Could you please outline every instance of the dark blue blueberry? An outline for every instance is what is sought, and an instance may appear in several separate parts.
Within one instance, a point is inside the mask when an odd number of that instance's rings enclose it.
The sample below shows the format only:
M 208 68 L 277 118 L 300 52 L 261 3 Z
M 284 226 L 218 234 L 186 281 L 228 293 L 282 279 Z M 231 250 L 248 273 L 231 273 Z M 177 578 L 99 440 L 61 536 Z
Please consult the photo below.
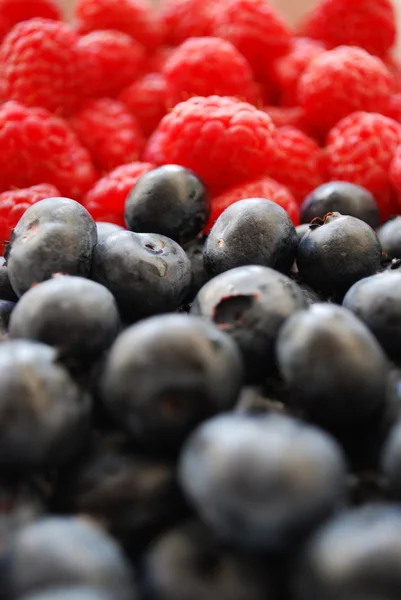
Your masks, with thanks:
M 333 181 L 324 184 L 316 188 L 307 196 L 302 205 L 301 210 L 301 223 L 308 223 L 317 217 L 323 218 L 327 213 L 338 212 L 344 215 L 349 215 L 365 221 L 373 228 L 379 227 L 379 211 L 377 203 L 373 195 L 366 189 L 360 186 L 344 181 Z
M 209 198 L 205 186 L 195 173 L 190 170 L 178 165 L 164 165 L 141 176 L 127 198 L 125 205 L 125 221 L 128 228 L 132 231 L 143 233 L 158 233 L 182 243 L 194 238 L 202 231 L 208 220 L 210 212 Z
M 103 401 L 107 409 L 120 425 L 129 432 L 133 439 L 154 449 L 161 449 L 179 446 L 191 430 L 201 421 L 218 412 L 230 409 L 235 404 L 242 382 L 242 367 L 240 353 L 232 339 L 217 329 L 213 324 L 199 318 L 183 315 L 167 315 L 151 318 L 131 327 L 121 334 L 112 347 L 105 369 L 102 384 Z
M 297 310 L 308 307 L 302 292 L 294 281 L 282 274 L 266 267 L 258 266 L 245 266 L 227 271 L 213 278 L 200 290 L 191 308 L 193 314 L 209 318 L 223 331 L 227 332 L 236 342 L 241 350 L 246 370 L 247 379 L 251 381 L 262 381 L 275 367 L 275 344 L 278 333 L 286 319 Z
M 10 338 L 22 338 L 36 340 L 56 347 L 62 356 L 95 356 L 100 354 L 110 346 L 119 332 L 120 323 L 118 311 L 114 297 L 105 287 L 95 282 L 80 277 L 64 276 L 57 276 L 32 288 L 21 298 L 12 314 L 9 330 Z
M 401 497 L 401 421 L 398 421 L 391 430 L 383 447 L 382 454 L 382 470 L 388 480 L 392 494 L 399 500 Z
M 298 241 L 300 242 L 305 234 L 309 231 L 309 223 L 305 223 L 298 225 L 296 228 L 297 235 L 298 237 Z
M 8 333 L 9 323 L 11 315 L 13 311 L 16 306 L 15 302 L 4 300 L 0 300 L 0 338 Z
M 342 215 L 338 213 L 333 213 L 326 216 L 324 220 L 318 220 L 311 225 L 308 233 L 304 235 L 299 245 L 297 261 L 300 276 L 307 283 L 315 289 L 327 294 L 343 294 L 355 283 L 364 277 L 375 274 L 379 269 L 382 250 L 377 236 L 373 229 L 364 222 L 354 217 Z
M 6 266 L 5 258 L 0 256 L 0 300 L 6 300 L 16 302 L 18 298 L 13 289 L 9 280 L 7 267 Z
M 29 207 L 15 227 L 5 255 L 10 282 L 16 294 L 20 296 L 28 290 L 34 283 L 38 283 L 50 278 L 53 274 L 58 273 L 88 277 L 90 270 L 92 252 L 97 240 L 97 232 L 95 222 L 85 208 L 76 201 L 65 198 L 48 198 Z
M 303 294 L 305 299 L 308 304 L 312 304 L 322 302 L 326 301 L 325 300 L 325 298 L 315 290 L 307 284 L 301 281 L 298 285 Z
M 349 311 L 336 305 L 316 303 L 305 311 L 300 311 L 288 319 L 279 334 L 277 346 L 277 357 L 282 374 L 296 396 L 300 405 L 309 417 L 322 423 L 339 427 L 359 423 L 373 418 L 385 408 L 389 367 L 386 356 L 375 338 L 363 323 Z
M 378 229 L 377 233 L 382 246 L 383 251 L 391 258 L 401 258 L 401 216 L 398 216 L 388 221 Z
M 211 277 L 206 271 L 204 267 L 203 256 L 203 252 L 205 241 L 205 237 L 200 237 L 187 243 L 183 247 L 191 263 L 192 269 L 192 281 L 190 290 L 188 296 L 188 300 L 191 302 L 202 287 Z
M 114 600 L 114 596 L 105 591 L 93 588 L 85 587 L 76 587 L 62 586 L 64 587 L 59 587 L 47 589 L 47 588 L 42 591 L 32 593 L 19 598 L 19 600 Z
M 98 237 L 98 243 L 103 242 L 104 240 L 109 234 L 124 230 L 124 228 L 116 224 L 107 222 L 96 222 L 97 233 Z
M 140 234 L 128 231 L 120 231 L 110 235 L 101 243 L 96 246 L 93 255 L 91 278 L 109 289 L 115 297 L 124 319 L 130 322 L 159 313 L 171 312 L 179 308 L 188 295 L 192 279 L 191 264 L 183 249 L 173 240 L 158 234 Z
M 0 483 L 0 545 L 3 550 L 9 538 L 20 528 L 34 521 L 45 513 L 47 509 L 44 496 L 39 489 L 39 486 L 35 485 L 27 479 L 17 478 L 12 477 L 9 479 L 2 479 Z
M 180 480 L 184 491 L 202 518 L 220 535 L 241 546 L 272 551 L 284 551 L 290 549 L 343 502 L 345 489 L 345 467 L 341 451 L 332 438 L 320 430 L 287 417 L 272 414 L 252 416 L 238 413 L 219 416 L 204 423 L 191 435 L 182 452 L 180 463 Z
M 280 271 L 289 272 L 296 256 L 298 245 L 298 237 L 294 226 L 285 210 L 273 202 L 265 199 L 255 198 L 236 202 L 227 208 L 220 216 L 215 223 L 206 242 L 204 250 L 204 261 L 206 270 L 213 276 L 233 268 L 246 265 L 260 265 L 270 267 Z

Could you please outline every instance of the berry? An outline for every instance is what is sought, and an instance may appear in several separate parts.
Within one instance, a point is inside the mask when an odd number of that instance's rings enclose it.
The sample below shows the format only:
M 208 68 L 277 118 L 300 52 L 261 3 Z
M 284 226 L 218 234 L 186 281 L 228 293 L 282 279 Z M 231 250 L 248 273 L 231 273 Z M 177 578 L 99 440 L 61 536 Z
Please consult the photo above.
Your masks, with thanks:
M 214 10 L 219 6 L 220 0 L 164 0 L 161 4 L 161 15 L 164 25 L 166 43 L 176 46 L 184 42 L 187 38 L 198 37 L 203 37 L 212 35 Z
M 208 219 L 210 212 L 209 200 L 206 189 L 202 182 L 192 171 L 176 165 L 164 165 L 141 176 L 128 196 L 125 205 L 125 223 L 130 230 L 142 233 L 148 232 L 161 234 L 171 238 L 181 243 L 186 242 L 195 237 L 202 231 Z
M 152 11 L 150 7 L 145 0 L 78 0 L 75 7 L 75 14 L 78 21 L 78 27 L 81 34 L 97 30 L 108 29 L 114 29 L 125 33 L 131 36 L 146 48 L 153 49 L 161 43 L 163 33 L 161 23 L 156 11 Z
M 22 296 L 34 284 L 50 279 L 54 274 L 61 273 L 86 277 L 89 273 L 93 249 L 97 241 L 97 232 L 95 223 L 85 208 L 75 201 L 65 198 L 49 198 L 40 201 L 28 208 L 16 226 L 7 249 L 6 257 L 8 273 L 12 287 L 18 296 Z
M 365 50 L 355 47 L 342 46 L 321 54 L 311 61 L 299 80 L 298 87 L 298 100 L 305 113 L 305 117 L 310 124 L 320 132 L 325 133 L 341 119 L 356 111 L 377 112 L 384 112 L 388 104 L 391 93 L 391 75 L 387 68 L 381 60 L 368 54 Z
M 308 310 L 299 311 L 290 317 L 279 332 L 276 350 L 279 367 L 284 378 L 296 400 L 299 409 L 303 409 L 305 417 L 334 429 L 341 430 L 353 426 L 360 427 L 372 419 L 376 419 L 385 408 L 387 399 L 388 365 L 386 356 L 374 336 L 358 318 L 345 308 L 327 303 L 317 303 L 310 306 Z
M 89 212 L 96 221 L 109 221 L 125 227 L 124 216 L 124 209 L 127 196 L 138 180 L 140 176 L 153 169 L 154 165 L 142 162 L 134 162 L 118 167 L 97 181 L 95 185 L 91 188 L 84 198 L 83 203 Z
M 265 198 L 274 202 L 286 210 L 294 225 L 299 224 L 299 209 L 292 195 L 287 188 L 269 177 L 264 176 L 244 183 L 231 188 L 212 199 L 211 212 L 209 221 L 204 231 L 208 233 L 222 213 L 227 208 L 237 201 L 249 198 Z
M 126 34 L 119 31 L 109 30 L 98 30 L 83 36 L 79 39 L 78 48 L 86 77 L 84 93 L 87 97 L 115 96 L 120 93 L 122 89 L 132 83 L 140 73 L 144 62 L 144 51 L 140 44 Z
M 90 152 L 96 166 L 102 170 L 111 170 L 125 163 L 136 161 L 141 153 L 145 142 L 138 123 L 121 102 L 106 98 L 89 101 L 70 119 L 70 123 L 81 142 Z
M 110 596 L 99 589 L 85 586 L 65 586 L 61 585 L 60 587 L 42 590 L 38 592 L 23 596 L 23 600 L 110 600 Z
M 166 80 L 167 102 L 170 107 L 193 96 L 208 96 L 212 95 L 227 96 L 235 96 L 256 105 L 258 92 L 253 77 L 252 71 L 246 60 L 230 42 L 217 37 L 189 38 L 175 50 L 167 61 L 163 71 Z
M 112 233 L 114 233 L 123 229 L 123 228 L 118 225 L 111 222 L 103 222 L 99 221 L 95 223 L 97 224 L 96 225 L 98 237 L 98 243 L 102 243 L 107 236 Z
M 60 20 L 61 16 L 58 8 L 53 0 L 2 0 L 0 7 L 0 41 L 17 23 L 38 17 L 46 19 Z
M 311 426 L 280 415 L 251 415 L 234 413 L 216 417 L 205 422 L 190 436 L 181 455 L 179 469 L 180 482 L 188 498 L 206 522 L 221 536 L 244 548 L 279 551 L 290 548 L 317 526 L 342 503 L 345 489 L 345 466 L 340 448 L 325 432 Z
M 391 96 L 388 103 L 385 111 L 385 115 L 394 120 L 401 123 L 401 93 L 396 93 Z
M 305 119 L 305 115 L 303 109 L 298 106 L 290 107 L 265 105 L 263 109 L 271 118 L 274 124 L 277 128 L 291 126 L 308 134 L 309 132 L 309 127 Z
M 192 280 L 190 289 L 187 300 L 191 303 L 196 295 L 206 282 L 210 280 L 210 276 L 206 271 L 204 267 L 203 255 L 204 245 L 207 238 L 198 236 L 198 237 L 183 245 L 186 254 L 191 263 L 192 269 Z M 0 278 L 1 276 L 1 270 L 0 272 Z
M 0 257 L 0 299 L 6 301 L 17 302 L 17 297 L 13 289 L 9 280 L 8 272 L 6 264 L 4 257 Z
M 235 404 L 242 382 L 242 366 L 239 351 L 233 341 L 207 321 L 185 315 L 165 315 L 146 320 L 127 329 L 116 341 L 110 352 L 102 381 L 102 398 L 110 414 L 127 430 L 133 440 L 151 448 L 162 452 L 171 447 L 179 447 L 191 430 L 200 422 L 209 416 L 229 409 Z M 154 377 L 157 371 L 160 377 Z
M 96 173 L 88 152 L 80 143 L 66 121 L 51 114 L 44 109 L 28 108 L 18 103 L 11 101 L 0 106 L 0 190 L 4 191 L 14 187 L 22 188 L 44 183 L 53 185 L 65 196 L 80 199 L 95 181 Z
M 333 180 L 344 180 L 365 187 L 374 195 L 378 203 L 382 219 L 386 218 L 390 209 L 392 192 L 389 176 L 389 169 L 397 149 L 401 142 L 401 126 L 391 119 L 376 113 L 357 112 L 350 115 L 338 123 L 330 132 L 327 139 L 327 150 L 329 178 Z M 396 161 L 393 162 L 391 173 L 393 181 L 396 171 Z
M 383 250 L 390 258 L 397 258 L 401 257 L 401 217 L 399 216 L 388 221 L 378 229 L 377 233 Z
M 175 106 L 171 112 L 164 117 L 148 143 L 145 153 L 145 160 L 159 164 L 178 164 L 193 170 L 209 186 L 213 189 L 221 190 L 229 186 L 263 174 L 274 156 L 277 149 L 275 128 L 269 116 L 251 105 L 228 97 L 211 96 L 192 98 Z
M 298 242 L 296 231 L 288 215 L 282 207 L 270 200 L 258 198 L 253 198 L 236 202 L 225 209 L 213 226 L 206 241 L 204 251 L 204 262 L 206 270 L 213 276 L 233 268 L 245 265 L 260 265 L 270 267 L 279 271 L 289 271 L 294 261 L 297 252 Z
M 165 115 L 167 111 L 166 81 L 163 75 L 156 73 L 150 73 L 137 80 L 122 91 L 118 99 L 125 104 L 130 112 L 136 117 L 142 130 L 146 136 L 150 136 L 156 128 L 161 120 Z
M 14 100 L 29 106 L 43 107 L 58 114 L 68 114 L 76 107 L 80 100 L 81 88 L 83 83 L 77 43 L 78 37 L 74 30 L 68 25 L 57 21 L 36 18 L 18 23 L 5 38 L 0 48 L 0 60 L 2 64 L 2 76 L 5 88 L 4 92 L 8 100 Z
M 173 47 L 165 46 L 159 46 L 152 52 L 146 56 L 145 60 L 145 64 L 143 69 L 144 73 L 151 74 L 156 74 L 162 72 L 167 61 L 174 49 Z
M 351 4 L 348 0 L 320 0 L 319 2 L 308 16 L 302 27 L 302 34 L 314 38 L 322 40 L 332 48 L 340 45 L 359 46 L 372 54 L 383 55 L 392 47 L 396 39 L 396 21 L 394 7 L 391 0 L 353 0 Z
M 382 470 L 389 482 L 392 495 L 399 499 L 401 491 L 401 482 L 400 478 L 401 468 L 401 426 L 398 421 L 392 428 L 383 447 L 381 461 Z
M 308 223 L 317 217 L 324 218 L 326 214 L 333 212 L 338 212 L 344 215 L 350 215 L 368 223 L 373 228 L 379 227 L 379 212 L 377 203 L 373 195 L 366 189 L 357 185 L 343 181 L 333 181 L 319 186 L 310 193 L 305 199 L 301 208 L 301 222 Z
M 7 300 L 0 300 L 0 339 L 8 337 L 8 333 L 9 325 L 10 318 L 13 311 L 16 306 L 15 302 Z
M 264 0 L 226 0 L 219 4 L 214 12 L 214 25 L 213 30 L 214 34 L 231 42 L 246 58 L 256 74 L 265 74 L 270 62 L 287 53 L 290 49 L 291 33 L 287 25 L 270 5 Z
M 13 229 L 29 206 L 45 198 L 60 196 L 60 192 L 54 186 L 46 184 L 42 184 L 22 189 L 16 189 L 4 192 L 0 196 L 0 247 L 10 240 Z

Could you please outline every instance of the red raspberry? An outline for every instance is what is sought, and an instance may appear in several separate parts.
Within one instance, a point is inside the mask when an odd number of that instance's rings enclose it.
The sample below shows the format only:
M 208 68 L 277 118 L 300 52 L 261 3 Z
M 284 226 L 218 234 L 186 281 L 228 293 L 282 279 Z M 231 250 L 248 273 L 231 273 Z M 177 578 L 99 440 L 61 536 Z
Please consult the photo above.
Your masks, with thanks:
M 264 173 L 277 152 L 276 130 L 269 116 L 251 105 L 229 97 L 212 96 L 210 97 L 195 97 L 175 106 L 173 110 L 165 116 L 149 141 L 144 159 L 159 164 L 169 163 L 182 165 L 193 170 L 214 190 L 220 190 L 245 180 L 256 177 Z
M 240 200 L 251 198 L 265 198 L 275 202 L 287 211 L 295 226 L 299 224 L 299 209 L 296 202 L 291 193 L 285 186 L 268 177 L 264 176 L 238 185 L 227 190 L 220 195 L 213 198 L 211 206 L 211 213 L 209 221 L 205 228 L 205 233 L 208 233 L 221 213 L 232 204 Z
M 306 38 L 294 38 L 292 41 L 290 52 L 276 61 L 273 67 L 273 78 L 280 91 L 280 103 L 285 106 L 294 106 L 298 104 L 297 93 L 297 88 L 299 79 L 311 61 L 326 50 L 323 42 Z
M 308 134 L 309 133 L 309 129 L 306 123 L 303 109 L 299 106 L 291 107 L 271 106 L 267 105 L 263 109 L 271 118 L 277 128 L 281 127 L 292 126 Z
M 388 105 L 385 112 L 385 115 L 401 123 L 401 93 L 396 93 L 398 94 L 393 94 L 390 98 Z
M 165 66 L 164 73 L 167 86 L 167 100 L 170 107 L 193 96 L 208 96 L 212 95 L 229 96 L 236 96 L 255 105 L 258 93 L 251 69 L 246 60 L 230 42 L 217 37 L 189 38 L 174 51 Z
M 178 45 L 190 37 L 198 37 L 209 36 L 213 34 L 213 11 L 220 2 L 220 0 L 166 0 L 162 3 L 161 10 L 161 14 L 164 25 L 165 34 L 167 43 L 173 45 Z
M 146 57 L 143 68 L 145 74 L 160 73 L 162 72 L 167 61 L 175 49 L 167 46 L 161 46 L 157 48 L 156 47 L 155 51 Z
M 125 163 L 137 160 L 142 151 L 145 141 L 136 119 L 129 113 L 127 108 L 119 101 L 106 98 L 89 101 L 70 119 L 70 123 L 82 143 L 90 152 L 96 166 L 107 171 Z
M 141 162 L 134 162 L 120 166 L 99 180 L 86 195 L 83 203 L 92 216 L 97 221 L 113 222 L 119 225 L 125 226 L 123 216 L 126 199 L 129 193 L 136 183 L 140 176 L 155 168 L 153 164 Z
M 78 21 L 78 28 L 81 33 L 87 33 L 96 30 L 113 29 L 121 31 L 131 36 L 140 43 L 148 48 L 155 48 L 162 42 L 163 34 L 161 21 L 156 11 L 152 10 L 145 0 L 78 0 L 75 10 L 76 17 Z
M 331 180 L 344 180 L 365 187 L 375 195 L 380 207 L 382 218 L 387 216 L 392 197 L 392 192 L 389 177 L 389 168 L 395 154 L 401 142 L 401 126 L 393 120 L 377 113 L 355 112 L 341 121 L 330 131 L 327 140 L 328 172 Z
M 302 203 L 306 196 L 315 188 L 323 183 L 326 178 L 326 160 L 325 153 L 314 140 L 301 131 L 293 127 L 288 126 L 277 129 L 277 138 L 280 151 L 275 161 L 268 170 L 269 174 L 288 188 L 298 203 Z
M 128 35 L 118 31 L 108 30 L 99 30 L 81 37 L 78 43 L 78 47 L 85 70 L 86 79 L 85 84 L 85 95 L 89 97 L 114 96 L 137 78 L 143 66 L 145 54 L 143 47 Z
M 34 203 L 46 198 L 53 197 L 57 197 L 61 195 L 57 188 L 48 184 L 42 184 L 26 188 L 7 191 L 0 194 L 0 254 L 3 244 L 9 241 L 12 231 L 25 211 Z
M 0 7 L 0 41 L 17 23 L 38 17 L 46 19 L 60 20 L 61 16 L 58 8 L 52 0 L 2 0 Z
M 264 75 L 267 67 L 271 61 L 287 53 L 290 48 L 291 34 L 287 25 L 270 5 L 264 0 L 226 0 L 219 4 L 214 13 L 214 27 L 213 34 L 228 40 L 245 56 L 256 74 Z
M 390 180 L 396 191 L 398 196 L 398 204 L 401 204 L 401 146 L 399 146 L 395 153 L 394 157 L 391 163 L 389 172 Z
M 79 102 L 81 91 L 82 80 L 77 45 L 78 37 L 72 28 L 68 25 L 54 20 L 35 19 L 18 23 L 5 38 L 0 49 L 0 61 L 3 65 L 3 74 L 5 81 L 7 98 L 21 102 L 29 106 L 39 106 L 58 113 L 63 114 L 71 112 Z
M 137 119 L 143 132 L 148 136 L 155 130 L 161 120 L 167 112 L 166 91 L 166 84 L 164 76 L 156 73 L 151 73 L 139 79 L 127 88 L 120 94 L 119 99 L 126 105 L 129 110 Z
M 384 65 L 385 64 L 389 70 L 391 74 L 393 79 L 392 92 L 395 94 L 401 92 L 401 66 L 397 60 L 391 55 L 388 55 L 383 58 Z
M 331 48 L 342 45 L 359 46 L 373 54 L 384 55 L 388 49 L 392 47 L 396 39 L 396 21 L 394 8 L 391 0 L 320 0 L 319 4 L 314 8 L 301 28 L 303 35 L 314 38 L 324 40 Z
M 378 112 L 384 111 L 391 94 L 392 78 L 387 68 L 381 60 L 369 54 L 361 48 L 344 46 L 325 52 L 313 60 L 299 80 L 298 91 L 299 103 L 304 109 L 307 120 L 319 131 L 326 132 L 340 120 L 355 111 Z
M 14 101 L 10 101 L 0 106 L 0 191 L 4 191 L 13 187 L 22 188 L 46 182 L 57 187 L 64 196 L 79 200 L 96 179 L 96 173 L 88 151 L 82 146 L 67 122 L 43 109 L 26 107 Z

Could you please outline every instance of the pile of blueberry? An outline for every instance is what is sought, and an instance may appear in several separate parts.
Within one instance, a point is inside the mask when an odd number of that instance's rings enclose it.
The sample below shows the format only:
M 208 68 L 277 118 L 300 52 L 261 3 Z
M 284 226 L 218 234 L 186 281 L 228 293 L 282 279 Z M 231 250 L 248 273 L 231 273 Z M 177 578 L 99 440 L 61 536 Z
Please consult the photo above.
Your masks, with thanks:
M 72 199 L 57 197 L 41 200 L 26 210 L 15 228 L 0 264 L 0 596 L 1 600 L 398 600 L 401 596 L 401 357 L 401 216 L 379 227 L 378 205 L 366 189 L 346 182 L 330 182 L 315 189 L 302 204 L 302 225 L 295 228 L 284 208 L 264 198 L 249 198 L 231 204 L 216 221 L 207 238 L 202 233 L 211 213 L 207 188 L 190 169 L 167 164 L 142 175 L 125 202 L 126 229 L 110 223 L 96 223 L 84 207 Z

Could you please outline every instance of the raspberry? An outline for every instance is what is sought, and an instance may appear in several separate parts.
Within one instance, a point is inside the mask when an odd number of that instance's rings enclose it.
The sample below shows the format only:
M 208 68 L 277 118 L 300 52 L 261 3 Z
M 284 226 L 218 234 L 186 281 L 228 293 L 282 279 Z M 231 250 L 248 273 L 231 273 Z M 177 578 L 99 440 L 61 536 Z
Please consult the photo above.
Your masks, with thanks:
M 330 131 L 327 141 L 328 170 L 331 180 L 343 180 L 363 186 L 373 193 L 378 201 L 382 217 L 385 218 L 388 214 L 389 206 L 392 200 L 392 192 L 389 177 L 389 168 L 398 147 L 401 143 L 401 126 L 393 120 L 376 113 L 357 112 L 350 115 L 341 121 Z
M 36 202 L 46 198 L 61 196 L 59 190 L 54 186 L 47 184 L 42 184 L 26 188 L 7 191 L 0 194 L 0 253 L 3 244 L 9 241 L 10 237 L 12 231 L 27 208 Z
M 78 37 L 72 28 L 68 25 L 54 20 L 35 19 L 18 23 L 4 39 L 0 51 L 0 61 L 3 65 L 3 75 L 5 80 L 7 99 L 19 101 L 29 106 L 38 106 L 62 114 L 71 112 L 79 102 L 82 81 L 78 50 L 77 45 Z
M 151 73 L 139 79 L 121 92 L 119 98 L 121 102 L 125 103 L 130 112 L 136 117 L 144 134 L 148 136 L 155 130 L 161 120 L 167 112 L 166 91 L 166 84 L 164 76 L 156 73 Z
M 299 103 L 304 109 L 307 120 L 319 131 L 326 132 L 340 120 L 355 111 L 376 112 L 384 111 L 390 97 L 392 81 L 389 71 L 381 60 L 369 54 L 361 48 L 343 46 L 333 50 L 325 52 L 313 60 L 299 80 L 298 91 Z
M 297 93 L 297 88 L 299 79 L 311 61 L 326 50 L 323 42 L 306 38 L 293 38 L 290 52 L 276 61 L 273 67 L 273 78 L 280 91 L 280 103 L 285 106 L 294 106 L 298 104 Z
M 390 180 L 397 192 L 400 199 L 401 199 L 401 146 L 399 146 L 395 153 L 394 157 L 391 163 L 389 172 Z
M 212 35 L 214 23 L 214 11 L 219 4 L 221 0 L 166 0 L 162 3 L 161 12 L 165 33 L 167 43 L 174 45 L 179 45 L 187 39 L 191 37 L 202 37 Z
M 152 9 L 144 0 L 78 0 L 75 10 L 76 17 L 78 21 L 78 28 L 81 33 L 87 33 L 95 30 L 112 29 L 121 31 L 131 36 L 145 47 L 150 48 L 156 48 L 162 41 L 163 33 L 161 21 L 156 11 Z
M 305 117 L 303 109 L 298 106 L 294 107 L 268 106 L 263 107 L 264 111 L 269 114 L 273 122 L 277 128 L 281 127 L 292 126 L 308 134 L 308 127 L 305 121 Z
M 0 192 L 15 187 L 27 187 L 45 182 L 56 186 L 64 196 L 79 200 L 96 179 L 96 173 L 88 151 L 82 146 L 67 122 L 43 109 L 26 107 L 14 101 L 10 101 L 0 106 Z
M 137 160 L 144 146 L 144 138 L 135 117 L 131 115 L 123 104 L 115 100 L 105 98 L 89 101 L 70 119 L 70 123 L 82 143 L 90 152 L 95 163 L 100 169 L 111 170 L 122 164 Z
M 273 60 L 287 53 L 290 48 L 291 34 L 287 25 L 269 4 L 264 0 L 226 0 L 219 4 L 214 13 L 214 23 L 213 34 L 228 40 L 236 46 L 249 62 L 256 74 L 264 75 L 268 64 Z
M 396 38 L 396 20 L 392 0 L 320 0 L 319 4 L 314 8 L 306 20 L 301 29 L 303 35 L 325 41 L 331 48 L 342 45 L 359 46 L 371 53 L 381 56 L 394 45 Z
M 52 0 L 2 0 L 0 7 L 0 41 L 17 23 L 38 17 L 46 19 L 60 20 L 61 16 L 58 8 Z
M 136 183 L 140 176 L 155 168 L 153 164 L 141 162 L 134 162 L 120 166 L 99 180 L 86 195 L 83 202 L 84 205 L 96 221 L 102 221 L 113 222 L 119 225 L 124 225 L 124 217 L 123 217 L 125 202 L 129 193 Z
M 143 68 L 145 74 L 158 73 L 162 72 L 167 61 L 170 58 L 171 54 L 174 50 L 173 48 L 166 46 L 161 46 L 157 48 L 150 55 L 146 57 Z
M 249 198 L 266 198 L 278 204 L 287 211 L 295 226 L 299 224 L 299 209 L 296 202 L 291 193 L 285 186 L 268 177 L 264 176 L 238 185 L 227 190 L 220 195 L 215 197 L 212 200 L 210 220 L 205 228 L 205 233 L 208 233 L 221 213 L 229 206 L 237 201 Z
M 392 119 L 401 123 L 401 93 L 398 93 L 391 96 L 385 112 L 385 116 L 387 116 Z
M 401 66 L 397 60 L 391 55 L 388 55 L 383 58 L 384 65 L 385 64 L 389 70 L 391 74 L 393 79 L 392 92 L 395 94 L 401 92 Z
M 257 100 L 257 90 L 251 69 L 245 58 L 240 53 L 230 42 L 217 37 L 204 37 L 202 38 L 191 38 L 186 41 L 175 50 L 165 65 L 164 74 L 166 79 L 168 104 L 172 106 L 193 96 L 208 96 L 212 95 L 229 96 L 237 96 L 244 100 L 255 104 Z
M 277 138 L 280 151 L 275 162 L 269 170 L 269 174 L 288 188 L 298 203 L 302 203 L 306 196 L 315 188 L 324 183 L 326 171 L 326 158 L 324 152 L 313 139 L 297 129 L 293 127 L 281 127 L 277 131 Z
M 240 182 L 263 174 L 274 157 L 277 150 L 276 130 L 269 116 L 251 105 L 228 97 L 213 96 L 209 97 L 195 97 L 175 106 L 173 110 L 165 116 L 149 141 L 145 154 L 145 160 L 159 164 L 169 163 L 182 165 L 193 170 L 214 190 L 220 190 Z
M 85 92 L 88 97 L 113 96 L 117 94 L 125 87 L 134 81 L 141 71 L 145 55 L 143 47 L 129 36 L 119 31 L 107 30 L 99 30 L 81 37 L 78 43 L 81 59 L 85 67 L 86 80 L 85 85 Z

